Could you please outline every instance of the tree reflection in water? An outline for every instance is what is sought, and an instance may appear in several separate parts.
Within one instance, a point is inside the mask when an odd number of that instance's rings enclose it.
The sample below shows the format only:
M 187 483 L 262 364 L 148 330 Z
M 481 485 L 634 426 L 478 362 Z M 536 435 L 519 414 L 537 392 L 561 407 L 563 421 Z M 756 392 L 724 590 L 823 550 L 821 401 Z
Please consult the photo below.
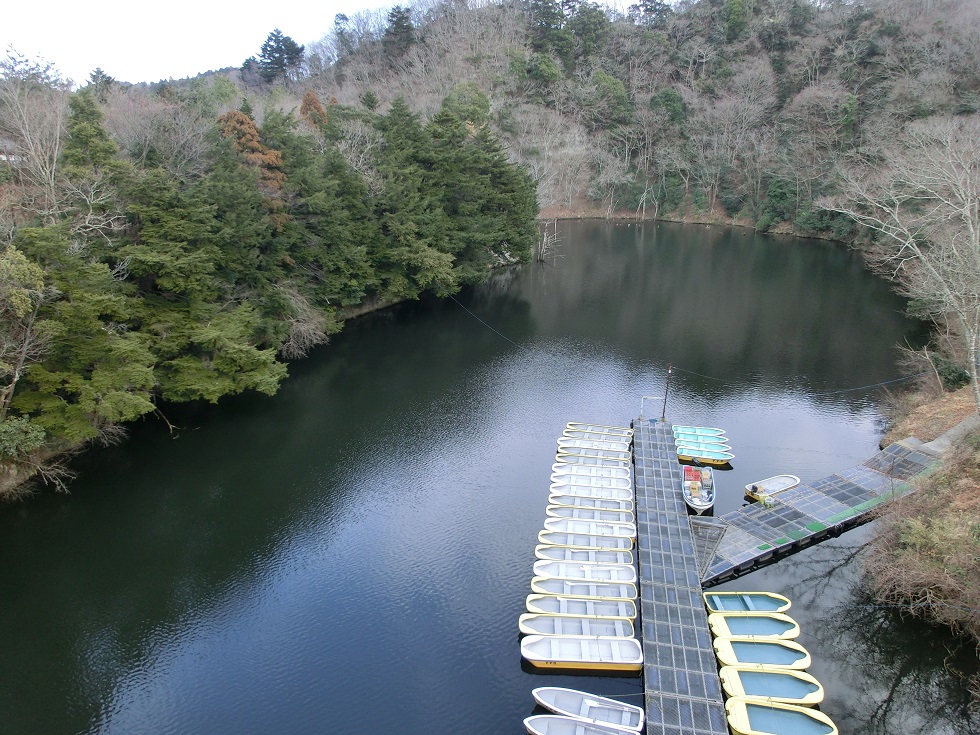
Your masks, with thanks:
M 980 731 L 980 707 L 972 703 L 967 680 L 980 674 L 980 667 L 973 644 L 889 606 L 876 605 L 863 584 L 863 561 L 871 527 L 863 527 L 805 550 L 764 569 L 718 587 L 722 589 L 763 589 L 787 595 L 794 603 L 790 612 L 803 629 L 799 641 L 813 654 L 813 664 L 809 670 L 826 687 L 826 697 L 821 709 L 833 718 L 841 732 L 868 735 L 974 735 Z

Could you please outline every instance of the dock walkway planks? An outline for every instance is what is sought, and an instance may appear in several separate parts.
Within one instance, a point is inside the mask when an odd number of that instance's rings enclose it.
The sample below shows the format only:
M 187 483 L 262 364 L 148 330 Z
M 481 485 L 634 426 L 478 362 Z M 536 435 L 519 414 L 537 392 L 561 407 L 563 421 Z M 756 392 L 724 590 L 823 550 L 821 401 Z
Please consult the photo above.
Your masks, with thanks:
M 723 735 L 728 733 L 720 683 L 701 588 L 732 579 L 869 520 L 875 507 L 912 490 L 909 480 L 932 469 L 939 454 L 914 440 L 903 440 L 884 449 L 863 464 L 777 494 L 765 503 L 754 503 L 716 518 L 689 516 L 680 492 L 682 469 L 676 457 L 670 423 L 640 417 L 634 421 L 634 447 L 637 536 L 647 733 L 678 735 Z
M 764 503 L 753 503 L 713 519 L 691 519 L 695 534 L 703 541 L 699 546 L 702 585 L 708 586 L 731 579 L 870 520 L 875 507 L 911 491 L 910 479 L 929 470 L 937 460 L 936 454 L 919 445 L 904 441 L 890 445 L 861 465 L 810 483 L 804 483 L 775 495 Z M 709 534 L 715 543 L 704 540 Z
M 728 730 L 717 664 L 703 600 L 695 538 L 688 522 L 687 508 L 680 494 L 681 466 L 676 459 L 670 425 L 638 418 L 634 423 L 634 448 L 638 559 L 640 580 L 640 610 L 644 664 L 645 703 L 648 735 L 728 735 Z

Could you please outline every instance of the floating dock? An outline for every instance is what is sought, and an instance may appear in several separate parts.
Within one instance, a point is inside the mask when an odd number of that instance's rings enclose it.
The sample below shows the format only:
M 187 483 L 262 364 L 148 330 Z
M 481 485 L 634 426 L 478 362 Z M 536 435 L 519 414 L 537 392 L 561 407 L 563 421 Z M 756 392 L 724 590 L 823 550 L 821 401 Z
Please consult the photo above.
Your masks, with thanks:
M 643 665 L 647 735 L 729 735 L 717 664 L 703 600 L 695 537 L 688 519 L 687 507 L 681 495 L 682 467 L 676 459 L 671 425 L 638 419 L 634 423 L 634 475 L 638 532 L 637 545 L 640 585 L 640 615 L 642 622 Z
M 725 735 L 729 733 L 717 665 L 702 595 L 702 588 L 733 579 L 870 520 L 876 507 L 911 491 L 910 479 L 931 470 L 939 455 L 914 439 L 894 443 L 864 463 L 837 474 L 778 493 L 764 503 L 755 503 L 718 517 L 689 516 L 680 489 L 683 473 L 675 452 L 671 425 L 663 420 L 639 418 L 633 421 L 637 536 L 647 732 L 651 735 Z

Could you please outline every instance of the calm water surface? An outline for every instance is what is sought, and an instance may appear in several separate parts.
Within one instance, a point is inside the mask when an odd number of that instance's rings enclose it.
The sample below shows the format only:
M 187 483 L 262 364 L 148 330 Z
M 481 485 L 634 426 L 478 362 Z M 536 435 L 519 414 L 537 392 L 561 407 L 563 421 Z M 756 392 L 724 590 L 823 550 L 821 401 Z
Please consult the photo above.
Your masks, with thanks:
M 560 257 L 511 271 L 454 301 L 408 305 L 354 322 L 328 347 L 295 366 L 277 397 L 237 397 L 216 408 L 170 409 L 173 436 L 158 421 L 137 425 L 126 445 L 86 455 L 70 496 L 47 495 L 0 511 L 0 625 L 5 632 L 0 680 L 0 732 L 7 734 L 372 733 L 518 735 L 532 707 L 531 688 L 545 684 L 574 685 L 640 702 L 640 679 L 536 675 L 521 665 L 516 624 L 529 584 L 535 539 L 543 519 L 556 438 L 569 419 L 625 425 L 639 414 L 660 415 L 667 364 L 675 366 L 667 413 L 680 422 L 724 426 L 737 453 L 734 469 L 719 476 L 720 513 L 741 505 L 740 485 L 783 471 L 813 480 L 859 463 L 875 451 L 883 426 L 877 391 L 867 386 L 896 378 L 894 344 L 917 335 L 901 314 L 903 305 L 848 252 L 829 245 L 700 227 L 564 224 Z M 966 733 L 980 730 L 967 711 L 962 687 L 945 664 L 976 665 L 947 636 L 868 603 L 860 587 L 860 547 L 868 529 L 860 529 L 727 585 L 773 589 L 789 594 L 828 697 L 825 709 L 847 733 Z

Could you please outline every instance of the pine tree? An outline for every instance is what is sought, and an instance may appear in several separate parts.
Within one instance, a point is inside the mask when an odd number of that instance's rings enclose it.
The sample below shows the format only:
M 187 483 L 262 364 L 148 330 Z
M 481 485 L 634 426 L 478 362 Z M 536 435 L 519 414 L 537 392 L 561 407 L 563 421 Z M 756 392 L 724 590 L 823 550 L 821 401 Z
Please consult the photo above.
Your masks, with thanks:
M 280 29 L 276 28 L 262 45 L 258 63 L 262 77 L 268 82 L 280 80 L 285 81 L 298 78 L 300 70 L 304 57 L 304 46 L 300 46 L 288 36 L 284 35 Z

